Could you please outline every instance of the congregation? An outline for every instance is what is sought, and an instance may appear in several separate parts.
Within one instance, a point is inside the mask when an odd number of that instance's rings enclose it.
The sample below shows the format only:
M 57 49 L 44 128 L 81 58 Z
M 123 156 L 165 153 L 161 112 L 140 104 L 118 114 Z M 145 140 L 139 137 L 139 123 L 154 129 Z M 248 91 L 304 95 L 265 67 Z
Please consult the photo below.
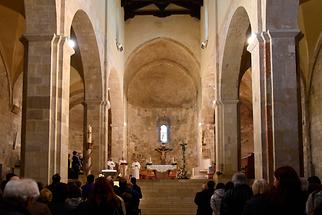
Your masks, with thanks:
M 255 179 L 251 187 L 248 184 L 246 176 L 242 173 L 235 173 L 230 181 L 225 184 L 220 182 L 215 186 L 214 181 L 209 181 L 202 186 L 202 191 L 197 193 L 194 200 L 195 204 L 198 206 L 197 215 L 283 215 L 322 215 L 322 192 L 320 179 L 316 176 L 310 176 L 307 180 L 299 178 L 295 170 L 291 167 L 287 166 L 283 166 L 275 170 L 274 175 L 274 182 L 271 188 L 265 179 Z
M 37 183 L 32 179 L 25 178 L 20 179 L 16 174 L 8 173 L 6 179 L 1 183 L 0 196 L 0 214 L 11 215 L 56 215 L 78 214 L 82 215 L 91 214 L 100 214 L 137 215 L 141 214 L 139 206 L 142 195 L 141 187 L 137 185 L 135 176 L 128 179 L 118 176 L 116 184 L 110 176 L 105 177 L 103 176 L 95 179 L 94 175 L 88 175 L 86 184 L 82 185 L 80 181 L 76 180 L 71 181 L 67 184 L 61 182 L 61 178 L 59 174 L 52 175 L 52 184 L 44 187 L 41 183 Z M 322 214 L 322 188 L 320 179 L 316 176 L 312 176 L 305 180 L 299 177 L 294 169 L 288 166 L 284 166 L 275 170 L 274 175 L 274 182 L 271 188 L 265 179 L 255 179 L 250 187 L 247 178 L 244 173 L 239 172 L 234 174 L 231 181 L 216 184 L 212 179 L 202 186 L 203 190 L 195 194 L 194 202 L 198 206 L 197 215 L 254 215 L 258 214 L 263 215 L 280 214 L 305 215 L 317 215 Z
M 44 188 L 41 183 L 37 183 L 32 179 L 25 178 L 21 179 L 13 173 L 7 174 L 6 180 L 1 183 L 0 196 L 0 214 L 5 215 L 80 215 L 98 214 L 129 215 L 136 215 L 140 214 L 139 204 L 142 197 L 141 189 L 136 183 L 136 179 L 133 177 L 128 180 L 121 177 L 117 178 L 118 182 L 114 183 L 113 178 L 109 176 L 107 177 L 99 177 L 95 179 L 94 175 L 88 175 L 86 184 L 82 185 L 80 181 L 76 180 L 67 183 L 62 183 L 60 175 L 56 174 L 52 176 L 52 183 Z

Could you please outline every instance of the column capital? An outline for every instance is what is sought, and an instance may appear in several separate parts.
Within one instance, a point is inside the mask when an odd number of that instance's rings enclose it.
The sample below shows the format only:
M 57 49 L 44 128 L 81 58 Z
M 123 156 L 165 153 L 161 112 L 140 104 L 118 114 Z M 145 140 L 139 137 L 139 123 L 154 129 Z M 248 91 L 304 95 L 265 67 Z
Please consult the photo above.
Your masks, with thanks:
M 281 38 L 294 38 L 300 33 L 299 29 L 273 29 L 271 30 L 267 30 L 267 35 L 268 35 L 270 39 Z
M 26 33 L 22 35 L 22 39 L 29 41 L 50 41 L 54 39 L 58 39 L 59 37 L 59 35 L 53 34 L 36 34 Z
M 251 52 L 259 45 L 264 42 L 264 40 L 262 34 L 264 32 L 260 32 L 256 33 L 251 33 L 256 36 L 253 37 L 255 38 L 251 40 L 248 45 L 247 48 L 248 51 Z
M 212 103 L 212 107 L 214 110 L 217 106 L 231 104 L 238 104 L 240 100 L 236 99 L 216 99 L 218 100 L 213 100 Z

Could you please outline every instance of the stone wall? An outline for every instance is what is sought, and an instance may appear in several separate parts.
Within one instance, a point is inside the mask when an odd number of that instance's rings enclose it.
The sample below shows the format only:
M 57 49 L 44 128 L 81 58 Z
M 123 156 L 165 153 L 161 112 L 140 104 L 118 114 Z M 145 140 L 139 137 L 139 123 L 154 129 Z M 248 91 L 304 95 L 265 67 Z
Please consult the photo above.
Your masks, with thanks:
M 312 84 L 310 92 L 310 117 L 311 127 L 310 125 L 311 131 L 310 135 L 311 137 L 311 150 L 312 154 L 313 174 L 317 175 L 322 178 L 322 159 L 321 155 L 322 149 L 322 112 L 321 107 L 322 95 L 322 91 L 320 86 L 322 81 L 322 51 L 320 51 L 317 60 L 314 71 L 313 70 Z
M 21 133 L 21 107 L 16 107 L 14 114 L 11 110 L 11 106 L 9 104 L 9 95 L 8 80 L 6 75 L 3 61 L 2 61 L 0 57 L 0 117 L 1 121 L 0 126 L 0 134 L 1 138 L 0 143 L 0 164 L 2 164 L 2 172 L 0 178 L 10 171 L 17 165 L 18 165 L 20 161 L 20 157 L 21 139 L 20 137 Z M 20 88 L 20 94 L 22 93 L 21 90 L 21 85 Z
M 79 104 L 70 110 L 69 117 L 69 141 L 68 152 L 70 155 L 74 151 L 76 151 L 80 153 L 83 153 L 83 132 L 84 112 L 84 108 L 82 104 Z
M 145 164 L 146 160 L 151 156 L 152 162 L 155 164 L 161 164 L 160 155 L 161 154 L 154 150 L 161 145 L 158 139 L 158 130 L 157 123 L 159 118 L 166 116 L 170 121 L 170 142 L 168 146 L 174 150 L 168 153 L 166 161 L 169 165 L 173 156 L 178 162 L 178 166 L 182 166 L 182 152 L 180 144 L 182 140 L 186 140 L 187 144 L 186 159 L 188 172 L 191 173 L 191 168 L 198 165 L 196 146 L 197 148 L 197 115 L 194 108 L 143 108 L 129 104 L 128 105 L 128 161 L 131 163 L 134 158 L 138 158 L 141 164 Z

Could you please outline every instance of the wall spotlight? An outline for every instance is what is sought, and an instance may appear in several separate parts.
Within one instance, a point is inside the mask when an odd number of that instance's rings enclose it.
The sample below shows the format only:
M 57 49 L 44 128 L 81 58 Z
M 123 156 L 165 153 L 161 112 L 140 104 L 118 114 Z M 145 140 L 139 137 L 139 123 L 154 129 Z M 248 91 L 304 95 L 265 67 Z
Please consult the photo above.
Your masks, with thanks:
M 201 42 L 201 48 L 204 49 L 207 47 L 208 41 L 209 40 L 204 40 L 206 41 Z
M 249 44 L 253 43 L 257 37 L 258 36 L 254 33 L 250 33 L 252 34 L 248 37 L 247 42 Z
M 76 42 L 72 39 L 68 39 L 68 44 L 70 48 L 75 48 L 76 46 Z
M 116 42 L 116 46 L 118 51 L 122 52 L 124 49 L 122 43 L 121 43 L 117 41 Z

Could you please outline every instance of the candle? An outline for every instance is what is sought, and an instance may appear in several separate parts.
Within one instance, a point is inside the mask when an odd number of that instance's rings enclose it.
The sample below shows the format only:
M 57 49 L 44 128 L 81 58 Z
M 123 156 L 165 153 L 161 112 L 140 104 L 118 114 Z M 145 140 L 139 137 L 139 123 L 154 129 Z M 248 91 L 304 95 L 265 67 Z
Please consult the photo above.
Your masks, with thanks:
M 172 163 L 175 163 L 174 157 L 172 157 Z
M 92 143 L 92 126 L 90 125 L 88 125 L 87 140 L 88 143 Z
M 152 163 L 152 160 L 150 155 L 149 160 L 149 162 Z

